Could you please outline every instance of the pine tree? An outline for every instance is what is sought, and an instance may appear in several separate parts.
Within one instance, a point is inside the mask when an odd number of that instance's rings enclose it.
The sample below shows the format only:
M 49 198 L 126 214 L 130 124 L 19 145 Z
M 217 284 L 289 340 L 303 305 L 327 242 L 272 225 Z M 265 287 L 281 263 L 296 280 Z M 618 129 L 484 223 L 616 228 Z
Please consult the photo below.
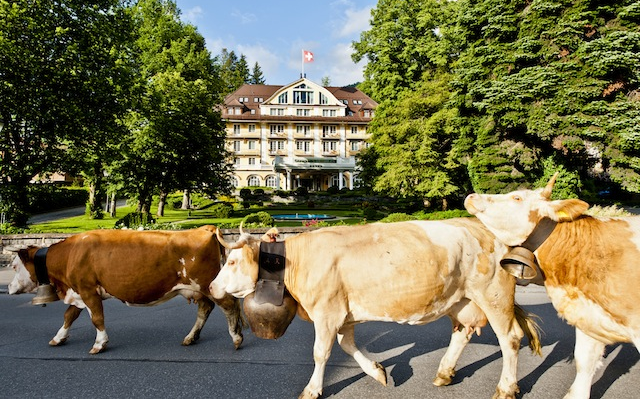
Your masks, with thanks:
M 265 84 L 265 80 L 260 66 L 257 61 L 256 63 L 255 61 L 250 77 L 250 79 L 249 83 L 252 84 L 264 85 Z

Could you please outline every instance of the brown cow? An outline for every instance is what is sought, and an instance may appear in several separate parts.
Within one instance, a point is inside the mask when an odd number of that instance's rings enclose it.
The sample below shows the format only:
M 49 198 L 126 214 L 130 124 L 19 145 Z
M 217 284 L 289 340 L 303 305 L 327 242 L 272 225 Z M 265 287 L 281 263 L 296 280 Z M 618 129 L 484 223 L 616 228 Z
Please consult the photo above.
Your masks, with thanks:
M 531 321 L 514 303 L 515 279 L 499 267 L 498 262 L 506 250 L 480 222 L 472 217 L 443 221 L 422 221 L 330 227 L 300 234 L 284 240 L 285 256 L 284 285 L 298 304 L 298 314 L 314 323 L 315 335 L 314 353 L 315 369 L 300 398 L 316 398 L 322 394 L 324 370 L 336 337 L 343 350 L 354 358 L 365 372 L 384 385 L 387 381 L 385 367 L 365 357 L 354 342 L 354 325 L 366 321 L 392 321 L 405 324 L 425 324 L 446 315 L 450 317 L 454 327 L 449 348 L 441 361 L 434 384 L 439 386 L 451 383 L 458 357 L 474 332 L 478 332 L 488 321 L 497 335 L 504 359 L 501 377 L 494 397 L 514 398 L 517 391 L 517 356 L 524 328 L 532 345 L 537 348 L 538 337 Z M 210 287 L 214 297 L 222 298 L 229 294 L 243 298 L 255 292 L 259 271 L 258 260 L 261 240 L 248 234 L 241 234 L 239 241 L 233 244 L 226 243 L 218 232 L 219 241 L 230 250 L 226 263 Z
M 81 233 L 49 246 L 46 258 L 46 272 L 59 297 L 69 306 L 64 315 L 64 324 L 50 342 L 53 347 L 64 343 L 68 337 L 69 328 L 86 306 L 97 332 L 96 339 L 90 353 L 95 354 L 104 350 L 108 341 L 104 320 L 102 300 L 113 297 L 121 300 L 129 305 L 156 305 L 179 295 L 198 303 L 198 309 L 196 323 L 183 341 L 183 345 L 190 345 L 196 341 L 215 303 L 221 307 L 227 319 L 230 334 L 237 349 L 241 345 L 243 323 L 238 300 L 230 296 L 213 299 L 208 290 L 208 286 L 220 270 L 221 247 L 214 233 L 215 226 L 205 226 L 198 229 L 179 231 L 98 230 Z M 13 262 L 16 274 L 9 286 L 9 294 L 15 294 L 34 291 L 37 283 L 34 257 L 39 248 L 33 246 L 19 251 Z
M 640 268 L 637 263 L 640 258 L 640 217 L 598 218 L 582 214 L 588 209 L 588 204 L 578 199 L 550 200 L 552 189 L 556 179 L 555 175 L 543 190 L 521 190 L 501 195 L 470 194 L 465 201 L 465 206 L 469 212 L 475 215 L 505 244 L 518 247 L 542 230 L 537 226 L 551 225 L 549 235 L 534 251 L 540 270 L 541 278 L 553 305 L 560 315 L 576 328 L 575 361 L 577 372 L 575 379 L 565 399 L 589 398 L 592 380 L 599 365 L 606 345 L 621 342 L 630 342 L 640 349 L 640 292 L 637 285 L 640 280 Z

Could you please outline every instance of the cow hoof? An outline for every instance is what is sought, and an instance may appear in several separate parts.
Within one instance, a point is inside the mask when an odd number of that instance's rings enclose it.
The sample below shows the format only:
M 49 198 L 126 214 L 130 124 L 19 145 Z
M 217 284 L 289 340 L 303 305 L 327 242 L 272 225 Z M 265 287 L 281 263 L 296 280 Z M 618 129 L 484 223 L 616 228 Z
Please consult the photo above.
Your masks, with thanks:
M 373 376 L 375 380 L 382 384 L 383 386 L 387 386 L 387 378 L 386 369 L 382 365 L 377 362 L 373 362 L 376 369 L 375 374 L 377 374 Z
M 451 377 L 441 376 L 439 375 L 434 379 L 433 384 L 433 385 L 438 386 L 446 386 L 450 384 L 452 382 L 452 378 Z
M 236 350 L 239 349 L 243 341 L 243 335 L 241 334 L 239 334 L 239 336 L 233 339 L 234 345 Z
M 58 346 L 64 344 L 66 342 L 67 338 L 64 338 L 58 341 L 54 339 L 50 340 L 49 343 L 50 346 Z
M 106 349 L 106 343 L 98 347 L 94 346 L 94 348 L 93 346 L 89 353 L 92 354 L 97 354 L 105 351 Z
M 492 399 L 516 399 L 516 395 L 519 391 L 519 389 L 516 384 L 514 389 L 509 393 L 503 391 L 499 388 L 496 388 L 496 391 L 493 396 Z
M 193 344 L 197 341 L 198 337 L 185 337 L 185 338 L 182 343 L 183 346 L 188 346 Z
M 314 393 L 307 387 L 306 387 L 303 392 L 299 395 L 298 399 L 316 399 L 320 397 L 321 393 L 322 392 Z

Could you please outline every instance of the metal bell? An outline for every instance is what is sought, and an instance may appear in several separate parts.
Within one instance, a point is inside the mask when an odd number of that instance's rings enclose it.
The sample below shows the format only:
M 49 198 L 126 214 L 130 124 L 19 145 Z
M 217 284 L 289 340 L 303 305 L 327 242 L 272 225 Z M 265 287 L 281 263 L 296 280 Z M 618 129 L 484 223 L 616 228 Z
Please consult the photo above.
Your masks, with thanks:
M 522 247 L 514 247 L 503 257 L 500 263 L 504 270 L 517 278 L 528 280 L 533 279 L 537 274 L 536 267 L 534 266 L 535 262 L 535 255 L 529 250 Z
M 32 305 L 42 305 L 53 302 L 59 300 L 59 298 L 54 287 L 50 284 L 42 284 L 38 285 L 36 295 L 31 302 Z

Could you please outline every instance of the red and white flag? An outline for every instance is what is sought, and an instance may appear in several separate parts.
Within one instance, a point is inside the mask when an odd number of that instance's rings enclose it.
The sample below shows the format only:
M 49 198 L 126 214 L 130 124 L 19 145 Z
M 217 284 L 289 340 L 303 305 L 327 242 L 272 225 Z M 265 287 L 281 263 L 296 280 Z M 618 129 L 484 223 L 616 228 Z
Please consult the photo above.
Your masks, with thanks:
M 312 52 L 305 50 L 303 50 L 303 62 L 306 63 L 313 62 L 314 60 L 314 55 Z

